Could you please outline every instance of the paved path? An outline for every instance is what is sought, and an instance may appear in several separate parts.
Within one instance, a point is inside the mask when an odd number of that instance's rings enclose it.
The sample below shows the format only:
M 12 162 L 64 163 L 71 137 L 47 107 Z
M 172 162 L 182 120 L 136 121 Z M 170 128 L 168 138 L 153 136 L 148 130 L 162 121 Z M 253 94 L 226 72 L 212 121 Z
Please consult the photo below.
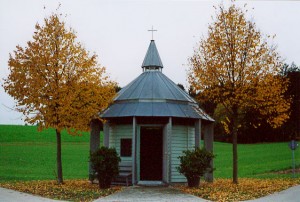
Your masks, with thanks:
M 140 202 L 138 201 L 146 202 L 150 201 L 171 202 L 203 202 L 207 200 L 205 200 L 200 198 L 189 194 L 182 193 L 181 191 L 173 189 L 174 188 L 164 187 L 145 187 L 133 186 L 135 187 L 130 187 L 126 188 L 122 191 L 97 200 L 94 202 Z
M 275 193 L 268 196 L 263 197 L 258 199 L 246 201 L 249 202 L 300 202 L 300 185 L 296 186 L 295 186 L 280 192 Z
M 20 192 L 9 189 L 1 188 L 0 186 L 0 201 L 3 202 L 40 202 L 58 202 L 57 200 L 53 200 L 45 198 L 39 196 L 35 196 L 30 194 Z

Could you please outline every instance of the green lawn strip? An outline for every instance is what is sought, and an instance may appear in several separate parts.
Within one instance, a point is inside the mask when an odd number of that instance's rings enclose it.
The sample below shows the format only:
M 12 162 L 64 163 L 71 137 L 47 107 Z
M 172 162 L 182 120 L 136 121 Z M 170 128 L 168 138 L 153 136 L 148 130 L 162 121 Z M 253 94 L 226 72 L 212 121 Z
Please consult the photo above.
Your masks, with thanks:
M 50 128 L 42 131 L 38 131 L 38 127 L 36 126 L 32 126 L 12 125 L 0 125 L 0 142 L 48 142 L 46 143 L 52 142 L 56 142 L 56 134 L 54 129 Z M 69 135 L 65 129 L 62 133 L 62 141 L 65 142 L 88 142 L 89 140 L 89 133 L 87 132 L 82 132 L 82 136 L 75 136 Z
M 261 173 L 263 174 L 258 174 L 257 173 L 256 178 L 263 179 L 294 179 L 293 174 L 286 174 L 270 173 Z M 295 179 L 300 179 L 300 173 L 296 173 L 295 175 Z
M 0 125 L 0 181 L 17 180 L 43 180 L 56 179 L 56 139 L 55 130 L 50 129 L 40 132 L 38 131 L 36 126 L 32 126 Z M 89 134 L 85 133 L 81 136 L 70 136 L 65 130 L 62 134 L 62 159 L 64 179 L 82 179 L 87 178 L 88 174 L 89 146 Z M 101 132 L 101 144 L 102 142 L 103 136 Z
M 283 170 L 291 167 L 292 165 L 291 151 L 288 146 L 288 143 L 284 142 L 285 143 L 275 143 L 253 144 L 238 144 L 238 153 L 239 177 L 253 177 L 255 178 L 259 176 L 258 174 L 268 173 L 268 172 L 276 170 Z M 214 161 L 215 173 L 215 178 L 231 178 L 232 174 L 232 144 L 224 143 L 214 142 L 214 150 L 216 157 Z M 295 150 L 295 161 L 298 166 L 300 163 L 300 149 Z M 272 177 L 276 175 L 270 175 Z
M 33 180 L 56 179 L 56 144 L 54 143 L 33 144 L 24 142 L 23 144 L 0 143 L 0 154 L 1 158 L 0 171 L 0 181 L 13 180 Z M 89 143 L 62 143 L 62 160 L 64 179 L 70 179 L 87 178 L 88 172 Z

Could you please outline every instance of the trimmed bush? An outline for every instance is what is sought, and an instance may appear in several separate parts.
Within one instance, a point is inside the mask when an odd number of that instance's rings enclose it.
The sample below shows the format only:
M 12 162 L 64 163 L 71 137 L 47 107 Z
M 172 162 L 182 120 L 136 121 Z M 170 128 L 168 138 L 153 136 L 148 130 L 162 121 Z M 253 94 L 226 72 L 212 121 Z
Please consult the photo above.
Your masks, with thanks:
M 194 150 L 189 150 L 183 151 L 184 156 L 179 156 L 180 162 L 180 166 L 176 169 L 187 178 L 189 187 L 197 187 L 199 186 L 200 178 L 201 177 L 207 172 L 211 172 L 213 169 L 210 163 L 214 156 L 212 153 L 204 149 L 197 148 Z
M 101 147 L 93 153 L 91 153 L 90 158 L 91 164 L 92 162 L 92 167 L 94 171 L 94 176 L 98 179 L 99 183 L 99 188 L 102 189 L 110 188 L 112 180 L 115 177 L 119 174 L 119 163 L 121 160 L 116 151 L 115 148 L 113 148 Z

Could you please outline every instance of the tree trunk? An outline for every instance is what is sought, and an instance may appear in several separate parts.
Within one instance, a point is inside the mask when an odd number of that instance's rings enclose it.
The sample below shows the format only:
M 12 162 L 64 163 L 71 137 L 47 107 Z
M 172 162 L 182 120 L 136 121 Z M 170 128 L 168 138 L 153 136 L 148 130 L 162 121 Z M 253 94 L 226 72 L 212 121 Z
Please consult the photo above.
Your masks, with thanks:
M 99 148 L 100 144 L 100 140 L 101 122 L 97 119 L 93 119 L 90 124 L 90 153 L 92 153 L 96 151 Z M 92 164 L 89 160 L 89 180 L 92 182 L 94 179 L 94 171 L 92 167 Z
M 233 133 L 232 138 L 233 154 L 233 182 L 234 184 L 238 184 L 238 160 L 237 143 L 237 129 L 238 128 L 234 127 L 232 133 Z
M 238 108 L 239 107 L 235 106 L 233 108 L 233 115 L 231 121 L 232 126 L 231 130 L 232 134 L 232 139 L 233 163 L 233 182 L 234 184 L 238 184 L 238 154 L 237 147 L 238 147 L 237 143 L 238 127 Z
M 56 130 L 57 147 L 57 178 L 58 184 L 62 184 L 63 182 L 62 164 L 61 153 L 61 132 L 57 129 Z

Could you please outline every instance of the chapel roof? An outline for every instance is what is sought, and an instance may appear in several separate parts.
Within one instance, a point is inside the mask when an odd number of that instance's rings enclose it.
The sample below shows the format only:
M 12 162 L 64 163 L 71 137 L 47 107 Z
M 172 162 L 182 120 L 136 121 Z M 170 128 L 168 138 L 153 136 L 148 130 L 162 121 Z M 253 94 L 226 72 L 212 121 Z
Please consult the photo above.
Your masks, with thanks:
M 145 71 L 139 76 L 126 86 L 120 91 L 114 101 L 122 101 L 137 100 L 141 101 L 145 100 L 158 101 L 166 100 L 173 101 L 189 102 L 194 104 L 198 104 L 193 98 L 188 95 L 188 93 L 183 90 L 179 87 L 171 80 L 160 71 L 151 70 L 153 71 Z
M 118 93 L 114 100 L 113 104 L 106 110 L 101 115 L 102 118 L 124 117 L 140 116 L 149 117 L 172 117 L 187 118 L 202 119 L 210 121 L 215 121 L 209 116 L 203 110 L 199 108 L 198 104 L 187 92 L 183 90 L 165 75 L 161 71 L 163 66 L 158 53 L 154 40 L 151 40 L 149 47 L 142 66 L 144 71 L 144 72 L 126 86 L 120 91 Z

